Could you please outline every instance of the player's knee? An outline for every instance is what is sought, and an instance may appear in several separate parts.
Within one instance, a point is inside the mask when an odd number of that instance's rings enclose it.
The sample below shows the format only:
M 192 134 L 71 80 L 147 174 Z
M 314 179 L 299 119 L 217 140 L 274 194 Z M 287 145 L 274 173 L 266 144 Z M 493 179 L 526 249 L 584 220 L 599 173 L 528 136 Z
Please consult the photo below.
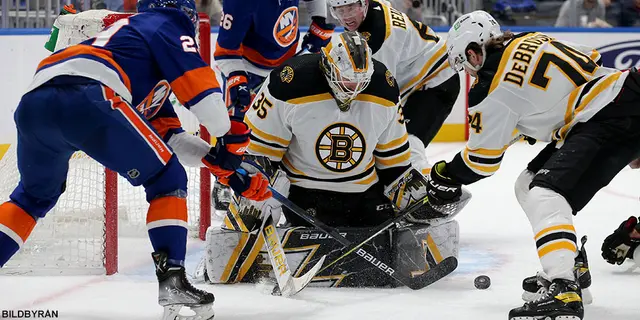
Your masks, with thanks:
M 186 197 L 187 185 L 187 176 L 185 171 L 174 154 L 164 168 L 157 174 L 149 179 L 143 184 L 145 188 L 147 200 L 149 202 L 154 199 L 163 196 L 174 196 L 183 198 Z
M 526 169 L 518 176 L 514 185 L 514 189 L 516 198 L 522 207 L 524 208 L 524 203 L 526 199 L 530 189 L 530 185 L 535 175 L 534 173 Z
M 18 186 L 14 190 L 10 196 L 11 201 L 15 203 L 36 219 L 43 218 L 56 204 L 60 196 L 65 190 L 65 183 L 55 188 L 44 188 L 40 189 L 36 188 L 31 188 L 27 189 L 21 181 Z
M 541 230 L 547 227 L 555 225 L 572 225 L 572 210 L 570 205 L 564 197 L 558 193 L 550 189 L 536 186 L 529 191 L 525 200 L 523 208 L 527 215 L 534 230 Z

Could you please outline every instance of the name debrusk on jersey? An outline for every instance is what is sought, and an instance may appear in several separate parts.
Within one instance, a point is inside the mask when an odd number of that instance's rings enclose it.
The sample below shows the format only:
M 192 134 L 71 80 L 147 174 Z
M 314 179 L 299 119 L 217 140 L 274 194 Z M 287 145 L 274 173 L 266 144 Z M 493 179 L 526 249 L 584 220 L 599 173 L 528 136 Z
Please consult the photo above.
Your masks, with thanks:
M 587 121 L 617 96 L 628 73 L 599 66 L 596 62 L 600 57 L 599 53 L 591 48 L 556 39 L 541 33 L 523 33 L 514 38 L 502 49 L 497 52 L 488 51 L 485 63 L 469 94 L 469 112 L 470 136 L 466 148 L 455 157 L 448 169 L 461 182 L 467 184 L 491 175 L 498 170 L 505 151 L 512 141 L 522 134 L 544 142 L 556 140 L 561 144 L 575 123 Z
M 323 74 L 319 67 L 320 55 L 307 55 L 291 59 L 271 73 L 245 117 L 245 121 L 252 129 L 251 143 L 248 148 L 248 153 L 267 156 L 273 161 L 280 161 L 293 184 L 307 188 L 346 192 L 362 192 L 378 181 L 377 170 L 409 165 L 409 149 L 408 138 L 398 107 L 398 86 L 390 72 L 379 61 L 374 61 L 374 74 L 368 87 L 354 99 L 348 111 L 340 111 Z

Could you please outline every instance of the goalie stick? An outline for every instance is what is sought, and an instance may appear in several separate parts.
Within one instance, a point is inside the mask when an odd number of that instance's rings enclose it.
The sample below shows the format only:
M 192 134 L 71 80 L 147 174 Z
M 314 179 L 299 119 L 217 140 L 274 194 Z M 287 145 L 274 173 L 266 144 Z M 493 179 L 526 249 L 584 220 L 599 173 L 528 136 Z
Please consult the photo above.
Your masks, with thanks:
M 279 201 L 286 207 L 312 225 L 328 234 L 341 244 L 348 248 L 342 255 L 317 272 L 319 273 L 325 270 L 345 257 L 354 252 L 360 257 L 381 270 L 385 274 L 406 286 L 414 290 L 421 289 L 433 283 L 451 273 L 457 268 L 458 262 L 455 257 L 447 257 L 438 264 L 427 271 L 414 277 L 396 273 L 389 263 L 385 263 L 377 257 L 367 252 L 367 251 L 361 247 L 375 237 L 404 219 L 406 215 L 412 213 L 429 202 L 427 198 L 414 204 L 406 210 L 400 213 L 395 217 L 388 220 L 375 229 L 371 236 L 359 243 L 354 243 L 344 237 L 334 228 L 330 227 L 306 213 L 306 211 L 292 202 L 273 188 L 269 187 L 274 198 Z M 368 256 L 372 258 L 365 258 Z
M 259 230 L 261 234 L 264 238 L 270 260 L 276 280 L 282 296 L 288 297 L 294 295 L 303 289 L 313 278 L 319 271 L 323 264 L 326 256 L 322 256 L 318 262 L 306 273 L 298 277 L 293 277 L 287 261 L 286 256 L 271 213 L 269 213 L 264 218 L 261 226 Z

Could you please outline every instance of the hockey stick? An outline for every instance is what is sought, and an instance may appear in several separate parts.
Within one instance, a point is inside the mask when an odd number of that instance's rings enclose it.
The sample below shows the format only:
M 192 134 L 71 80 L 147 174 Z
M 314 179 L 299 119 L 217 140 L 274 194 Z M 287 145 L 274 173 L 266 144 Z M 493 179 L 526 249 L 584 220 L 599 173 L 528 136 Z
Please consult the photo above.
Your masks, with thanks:
M 342 255 L 324 267 L 318 272 L 322 272 L 345 257 L 354 252 L 360 257 L 379 269 L 385 274 L 406 286 L 414 290 L 421 289 L 433 283 L 454 271 L 457 267 L 458 262 L 456 258 L 452 256 L 446 258 L 434 267 L 423 273 L 414 277 L 396 273 L 389 263 L 385 263 L 377 257 L 367 252 L 362 246 L 375 237 L 404 219 L 405 216 L 414 212 L 428 202 L 427 198 L 415 204 L 395 217 L 388 220 L 379 226 L 368 238 L 361 242 L 355 244 L 341 235 L 335 228 L 330 227 L 306 213 L 306 211 L 295 204 L 274 189 L 270 187 L 273 197 L 297 215 L 309 223 L 333 237 L 338 242 L 348 248 Z
M 293 277 L 287 261 L 287 259 L 271 213 L 269 213 L 263 219 L 260 231 L 265 240 L 265 243 L 281 295 L 287 297 L 294 295 L 303 289 L 313 278 L 318 272 L 325 260 L 326 256 L 322 256 L 318 262 L 306 273 L 298 277 Z

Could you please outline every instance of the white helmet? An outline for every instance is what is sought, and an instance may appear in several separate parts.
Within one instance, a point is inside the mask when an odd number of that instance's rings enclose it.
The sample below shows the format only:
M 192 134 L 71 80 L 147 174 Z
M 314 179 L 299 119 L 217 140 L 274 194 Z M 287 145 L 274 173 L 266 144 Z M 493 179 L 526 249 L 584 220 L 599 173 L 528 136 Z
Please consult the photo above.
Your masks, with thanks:
M 357 32 L 353 31 L 345 31 L 337 37 L 333 37 L 330 43 L 325 47 L 321 49 L 322 60 L 321 61 L 321 68 L 324 73 L 335 99 L 337 100 L 340 110 L 345 111 L 349 110 L 351 101 L 369 85 L 374 69 L 371 50 L 363 36 Z
M 486 58 L 485 45 L 489 40 L 496 38 L 502 35 L 498 22 L 488 13 L 484 11 L 479 10 L 460 16 L 454 23 L 452 27 L 448 32 L 447 43 L 448 60 L 451 67 L 458 72 L 464 70 L 465 66 L 472 70 L 477 71 L 482 67 Z M 476 67 L 468 62 L 466 53 L 468 46 L 472 43 L 476 43 L 481 47 L 483 54 L 481 66 Z
M 363 21 L 366 16 L 368 8 L 368 0 L 328 0 L 330 11 L 333 17 L 339 21 L 345 27 L 345 21 L 351 18 L 358 17 Z M 354 6 L 346 7 L 347 5 L 357 4 L 360 6 Z

